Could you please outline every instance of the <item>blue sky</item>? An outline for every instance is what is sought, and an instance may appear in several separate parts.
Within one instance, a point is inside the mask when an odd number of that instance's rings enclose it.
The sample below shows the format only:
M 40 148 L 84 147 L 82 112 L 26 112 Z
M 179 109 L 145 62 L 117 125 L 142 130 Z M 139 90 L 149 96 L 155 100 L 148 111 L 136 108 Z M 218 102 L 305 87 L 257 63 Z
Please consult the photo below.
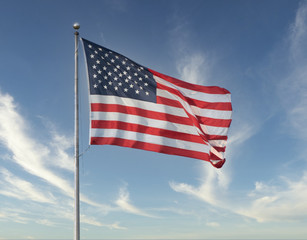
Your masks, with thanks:
M 0 164 L 0 239 L 73 239 L 73 161 L 74 101 L 74 38 L 72 24 L 77 21 L 81 24 L 80 36 L 123 54 L 141 64 L 157 71 L 197 84 L 222 86 L 232 92 L 233 117 L 226 154 L 226 163 L 220 171 L 203 161 L 113 146 L 91 146 L 88 150 L 88 101 L 84 57 L 80 50 L 81 144 L 80 174 L 81 202 L 81 239 L 305 239 L 307 235 L 307 165 L 306 151 L 307 135 L 307 67 L 307 1 L 186 1 L 29 1 L 1 0 L 0 8 Z

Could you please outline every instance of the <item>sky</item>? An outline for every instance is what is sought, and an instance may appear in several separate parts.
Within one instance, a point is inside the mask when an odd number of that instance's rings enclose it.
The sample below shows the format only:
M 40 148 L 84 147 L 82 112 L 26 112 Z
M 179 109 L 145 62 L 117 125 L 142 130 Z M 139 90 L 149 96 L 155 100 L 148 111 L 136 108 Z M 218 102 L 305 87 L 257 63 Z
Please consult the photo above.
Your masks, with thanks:
M 218 86 L 228 89 L 232 93 L 233 116 L 226 153 L 226 164 L 220 169 L 216 169 L 206 162 L 194 159 L 114 146 L 89 146 L 89 133 L 88 91 L 83 48 L 79 49 L 80 109 L 80 149 L 81 239 L 307 239 L 307 207 L 307 110 L 307 1 L 283 0 L 253 1 L 247 0 L 191 1 L 187 0 L 151 1 L 129 0 L 102 1 L 0 0 L 0 239 L 73 239 L 74 196 L 74 30 L 72 26 L 76 22 L 80 23 L 80 36 L 118 52 L 151 69 L 193 83 L 209 86 Z

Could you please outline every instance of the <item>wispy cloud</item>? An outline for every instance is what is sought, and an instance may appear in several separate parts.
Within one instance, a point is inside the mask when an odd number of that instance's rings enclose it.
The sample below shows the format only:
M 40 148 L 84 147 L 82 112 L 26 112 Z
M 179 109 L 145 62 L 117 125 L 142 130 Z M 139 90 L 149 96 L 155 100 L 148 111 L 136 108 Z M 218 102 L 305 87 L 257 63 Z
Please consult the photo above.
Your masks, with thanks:
M 306 51 L 307 45 L 307 3 L 303 1 L 298 9 L 294 23 L 291 26 L 288 37 L 286 39 L 286 43 L 282 46 L 286 49 L 285 62 L 281 62 L 285 66 L 279 66 L 280 70 L 287 67 L 288 71 L 286 75 L 282 76 L 278 90 L 280 94 L 280 100 L 285 109 L 287 116 L 287 124 L 292 136 L 298 137 L 307 141 L 307 113 L 306 109 L 307 103 L 307 94 L 306 90 L 307 86 L 307 55 Z
M 125 230 L 128 228 L 120 226 L 120 223 L 118 222 L 111 224 L 105 224 L 98 221 L 94 218 L 93 217 L 89 217 L 84 215 L 81 215 L 81 222 L 84 223 L 95 226 L 101 227 L 105 227 L 110 229 Z
M 306 218 L 307 212 L 307 204 L 306 200 L 307 196 L 307 173 L 305 172 L 301 178 L 295 181 L 284 177 L 279 178 L 279 184 L 268 184 L 261 182 L 256 182 L 254 190 L 250 192 L 248 196 L 251 200 L 250 206 L 241 207 L 236 209 L 236 213 L 253 218 L 260 222 L 275 221 L 275 222 L 284 221 L 302 220 Z
M 45 166 L 43 159 L 49 159 L 50 150 L 47 146 L 39 143 L 33 139 L 27 131 L 27 126 L 25 121 L 22 116 L 18 112 L 13 98 L 8 94 L 2 94 L 0 91 L 0 141 L 12 154 L 12 159 L 27 172 L 43 179 L 50 184 L 55 186 L 68 195 L 73 196 L 73 189 L 68 181 L 56 175 Z
M 141 216 L 150 217 L 156 217 L 142 210 L 131 204 L 130 200 L 129 193 L 126 186 L 125 186 L 121 188 L 120 187 L 119 196 L 115 203 L 120 207 L 120 209 L 126 212 Z
M 19 112 L 13 97 L 8 94 L 3 94 L 0 90 L 0 143 L 9 154 L 4 155 L 6 161 L 12 161 L 22 168 L 23 172 L 17 176 L 13 173 L 4 167 L 0 168 L 0 194 L 6 197 L 19 200 L 23 200 L 22 207 L 31 209 L 31 212 L 27 211 L 18 210 L 18 208 L 13 209 L 6 206 L 1 206 L 0 213 L 0 219 L 10 221 L 23 223 L 34 222 L 41 225 L 54 226 L 54 222 L 50 220 L 55 218 L 72 220 L 74 218 L 72 213 L 73 205 L 74 190 L 71 184 L 73 167 L 72 166 L 73 160 L 68 152 L 72 146 L 72 139 L 60 134 L 56 131 L 55 126 L 46 119 L 43 119 L 47 129 L 46 134 L 49 133 L 47 142 L 38 141 L 30 134 L 31 130 L 30 126 Z M 104 214 L 119 208 L 95 202 L 81 193 L 80 200 Z M 97 221 L 92 217 L 83 216 L 83 221 L 92 225 L 112 228 L 125 229 L 118 224 L 120 223 L 106 224 Z M 59 175 L 60 170 L 66 170 L 65 178 Z M 28 181 L 22 178 L 32 175 L 31 179 L 36 181 Z M 40 215 L 43 210 L 45 217 L 39 221 Z M 36 203 L 35 207 L 29 203 Z
M 53 171 L 51 167 L 53 166 L 59 169 L 64 169 L 72 172 L 72 168 L 73 158 L 66 152 L 71 146 L 72 140 L 56 132 L 54 127 L 49 121 L 44 121 L 50 130 L 51 138 L 48 139 L 48 144 L 39 143 L 35 138 L 30 135 L 28 131 L 29 129 L 28 125 L 21 114 L 18 113 L 17 107 L 12 96 L 0 93 L 0 142 L 5 146 L 7 150 L 11 152 L 11 159 L 20 166 L 27 172 L 43 180 L 50 185 L 55 187 L 61 191 L 61 193 L 71 198 L 74 198 L 74 189 L 68 179 L 60 176 Z M 110 206 L 104 205 L 93 201 L 81 194 L 81 201 L 93 206 L 99 207 L 107 211 L 112 209 Z M 32 188 L 33 194 L 36 194 L 33 186 Z M 15 194 L 12 190 L 10 194 Z M 7 191 L 5 195 L 9 194 Z
M 49 192 L 46 193 L 35 188 L 31 183 L 20 178 L 14 175 L 6 169 L 4 168 L 0 168 L 0 194 L 10 197 L 16 198 L 20 200 L 27 200 L 45 203 L 55 203 L 55 199 L 53 195 Z

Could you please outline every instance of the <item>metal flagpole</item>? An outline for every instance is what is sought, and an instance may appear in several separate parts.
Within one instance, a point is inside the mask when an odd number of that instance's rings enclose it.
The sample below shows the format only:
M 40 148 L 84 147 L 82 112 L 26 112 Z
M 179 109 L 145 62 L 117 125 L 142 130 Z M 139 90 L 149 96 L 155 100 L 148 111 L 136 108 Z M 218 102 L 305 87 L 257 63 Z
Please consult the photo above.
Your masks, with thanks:
M 79 240 L 80 238 L 80 212 L 79 195 L 80 197 L 79 190 L 79 110 L 78 93 L 79 95 L 78 86 L 78 38 L 79 32 L 77 31 L 80 27 L 79 23 L 75 23 L 72 27 L 76 30 L 74 34 L 75 36 L 75 210 L 74 231 L 74 240 Z

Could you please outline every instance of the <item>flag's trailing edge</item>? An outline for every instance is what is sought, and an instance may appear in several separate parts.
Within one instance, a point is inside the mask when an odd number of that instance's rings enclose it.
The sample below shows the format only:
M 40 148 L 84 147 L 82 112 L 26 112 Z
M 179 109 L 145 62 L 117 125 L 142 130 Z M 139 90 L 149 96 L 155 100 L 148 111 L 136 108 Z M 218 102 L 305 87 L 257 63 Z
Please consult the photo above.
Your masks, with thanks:
M 91 117 L 90 118 L 90 145 L 115 145 L 199 159 L 211 162 L 214 167 L 221 168 L 225 161 L 225 152 L 228 130 L 231 123 L 232 108 L 230 92 L 223 88 L 213 86 L 207 87 L 188 83 L 160 73 L 140 65 L 124 56 L 87 40 L 82 39 L 86 59 L 89 84 Z

